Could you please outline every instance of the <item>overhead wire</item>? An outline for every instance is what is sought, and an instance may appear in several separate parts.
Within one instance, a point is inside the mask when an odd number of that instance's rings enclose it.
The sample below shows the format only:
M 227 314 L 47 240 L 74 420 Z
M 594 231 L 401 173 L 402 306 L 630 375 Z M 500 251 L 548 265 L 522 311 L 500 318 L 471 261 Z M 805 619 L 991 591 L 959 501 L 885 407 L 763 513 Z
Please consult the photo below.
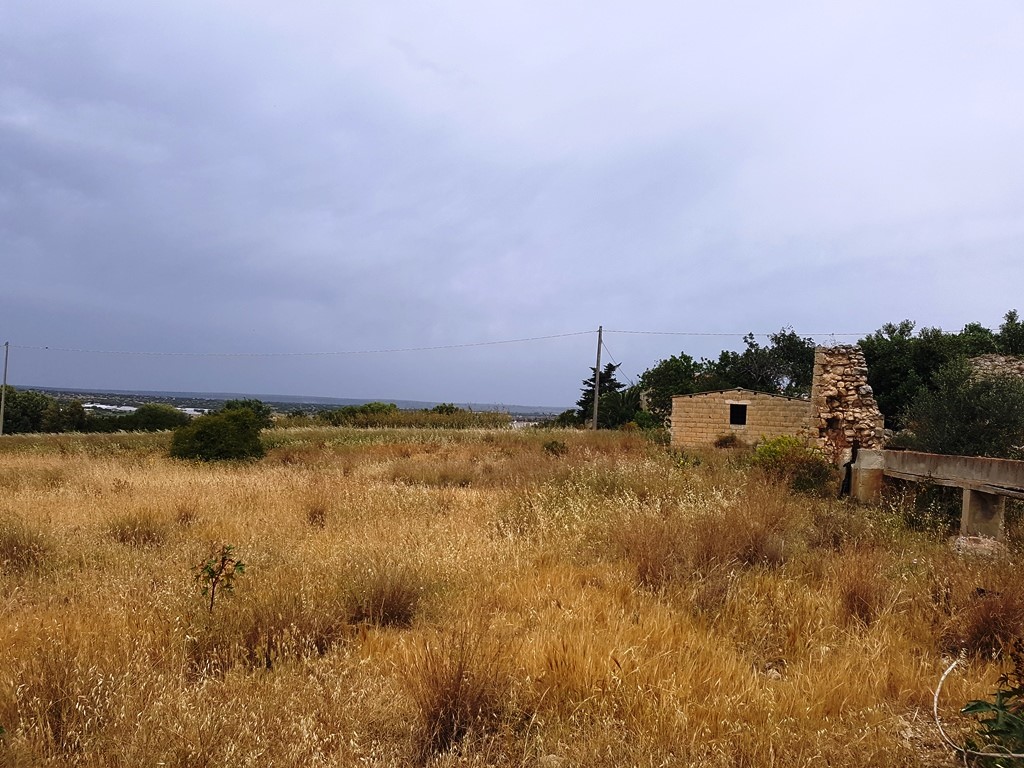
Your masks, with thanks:
M 301 351 L 211 352 L 185 351 L 128 350 L 91 349 L 44 345 L 9 344 L 14 349 L 84 354 L 155 357 L 238 358 L 322 357 L 403 353 L 448 350 L 525 343 L 588 335 L 597 332 L 595 329 L 518 338 L 447 344 L 385 348 Z M 625 330 L 606 329 L 603 334 L 611 334 L 692 337 L 743 337 L 751 333 L 727 332 Z M 804 334 L 810 337 L 862 337 L 865 333 L 837 333 L 829 332 Z M 770 337 L 772 333 L 752 333 L 751 335 Z M 602 345 L 611 357 L 606 343 L 602 339 Z
M 511 339 L 413 347 L 299 352 L 179 352 L 155 351 L 85 349 L 36 345 L 26 345 L 10 344 L 11 348 L 29 350 L 90 354 L 172 357 L 232 357 L 247 358 L 270 357 L 315 357 L 432 351 L 512 344 L 571 337 L 591 334 L 596 331 L 581 331 Z
M 704 332 L 682 331 L 664 331 L 605 329 L 604 333 L 611 333 L 641 335 L 686 336 L 695 337 L 742 337 L 748 335 L 769 337 L 778 332 Z M 853 333 L 814 332 L 810 333 L 797 333 L 801 336 L 814 337 L 861 337 L 869 335 L 865 332 Z
M 615 358 L 608 347 L 605 341 L 602 339 L 601 345 L 604 350 L 607 354 L 612 363 L 618 368 L 621 364 Z M 623 373 L 622 375 L 625 377 L 631 386 L 635 386 L 635 383 L 632 379 L 628 374 Z

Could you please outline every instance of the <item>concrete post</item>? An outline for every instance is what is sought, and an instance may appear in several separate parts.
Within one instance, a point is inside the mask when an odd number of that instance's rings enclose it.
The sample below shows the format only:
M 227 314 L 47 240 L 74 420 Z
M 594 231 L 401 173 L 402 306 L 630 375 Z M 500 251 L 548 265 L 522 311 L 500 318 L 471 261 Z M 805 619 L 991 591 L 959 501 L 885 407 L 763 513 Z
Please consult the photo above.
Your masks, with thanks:
M 852 465 L 851 486 L 851 496 L 860 502 L 875 503 L 880 499 L 884 476 L 884 459 L 882 450 L 876 449 L 859 449 L 856 463 Z
M 983 537 L 1002 541 L 1004 537 L 1005 497 L 964 488 L 960 533 L 963 537 Z

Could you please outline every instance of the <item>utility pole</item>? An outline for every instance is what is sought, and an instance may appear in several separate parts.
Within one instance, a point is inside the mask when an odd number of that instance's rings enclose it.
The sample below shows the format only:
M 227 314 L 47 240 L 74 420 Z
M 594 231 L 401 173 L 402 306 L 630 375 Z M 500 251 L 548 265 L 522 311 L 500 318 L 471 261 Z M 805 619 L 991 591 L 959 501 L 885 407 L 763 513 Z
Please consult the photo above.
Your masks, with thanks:
M 9 340 L 4 343 L 4 361 L 3 372 L 2 389 L 0 389 L 0 436 L 3 436 L 4 420 L 4 415 L 6 398 L 7 380 L 9 345 Z
M 594 401 L 593 406 L 592 429 L 596 431 L 598 428 L 598 413 L 599 397 L 600 393 L 599 388 L 600 379 L 601 357 L 603 326 L 599 326 L 598 333 L 597 352 L 594 381 Z

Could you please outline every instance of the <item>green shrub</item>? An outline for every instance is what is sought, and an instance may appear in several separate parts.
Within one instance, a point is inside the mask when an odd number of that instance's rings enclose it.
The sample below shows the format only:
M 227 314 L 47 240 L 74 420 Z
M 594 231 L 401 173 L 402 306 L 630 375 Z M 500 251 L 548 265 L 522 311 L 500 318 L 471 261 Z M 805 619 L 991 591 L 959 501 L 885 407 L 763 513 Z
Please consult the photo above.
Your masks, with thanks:
M 774 479 L 788 483 L 794 491 L 823 494 L 831 491 L 838 474 L 836 467 L 827 460 L 821 451 L 807 447 L 798 437 L 784 435 L 761 441 L 755 448 L 752 463 Z
M 257 399 L 248 398 L 246 399 L 234 399 L 226 401 L 219 412 L 240 411 L 250 411 L 256 419 L 260 428 L 271 428 L 273 425 L 273 409 L 268 405 Z
M 544 443 L 543 446 L 544 451 L 550 455 L 555 456 L 562 456 L 568 453 L 568 447 L 564 442 L 557 440 L 551 440 Z
M 147 403 L 140 406 L 133 412 L 117 419 L 119 428 L 129 431 L 157 431 L 174 429 L 187 424 L 190 420 L 189 416 L 171 405 L 160 403 Z
M 957 360 L 940 369 L 934 376 L 935 390 L 923 389 L 912 402 L 905 415 L 905 420 L 914 432 L 911 448 L 931 453 L 1020 459 L 1024 442 L 1024 380 L 1012 375 L 976 376 L 965 361 Z
M 664 428 L 665 424 L 665 420 L 648 411 L 640 410 L 634 414 L 633 420 L 640 429 L 644 430 L 659 429 Z
M 217 587 L 222 587 L 222 592 L 233 592 L 233 583 L 236 576 L 244 574 L 245 570 L 245 565 L 237 556 L 232 545 L 228 544 L 223 544 L 201 563 L 193 569 L 196 583 L 199 585 L 201 593 L 204 597 L 209 596 L 209 613 L 213 612 Z
M 170 452 L 172 457 L 186 459 L 196 459 L 204 461 L 225 460 L 240 460 L 260 458 L 266 453 L 260 439 L 260 423 L 258 417 L 249 409 L 236 409 L 201 416 L 175 431 Z
M 976 737 L 968 740 L 968 748 L 973 751 L 991 753 L 978 761 L 977 765 L 1006 766 L 1024 766 L 1024 760 L 1007 756 L 1024 754 L 1024 640 L 1017 638 L 1010 651 L 1012 670 L 1000 676 L 997 689 L 991 696 L 991 700 L 972 700 L 961 711 L 978 719 Z
M 727 433 L 716 438 L 713 444 L 715 448 L 724 449 L 729 449 L 738 447 L 740 445 L 740 441 L 735 433 Z
M 552 426 L 562 428 L 574 428 L 584 426 L 584 420 L 582 420 L 574 409 L 570 409 L 560 413 L 552 420 L 544 426 Z

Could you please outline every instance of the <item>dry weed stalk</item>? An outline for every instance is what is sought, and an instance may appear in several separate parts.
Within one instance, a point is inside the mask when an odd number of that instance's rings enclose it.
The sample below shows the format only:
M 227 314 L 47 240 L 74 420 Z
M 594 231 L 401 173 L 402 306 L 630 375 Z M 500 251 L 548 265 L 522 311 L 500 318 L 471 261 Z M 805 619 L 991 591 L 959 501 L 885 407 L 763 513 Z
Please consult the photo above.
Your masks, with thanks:
M 1022 568 L 1017 553 L 1000 562 L 968 564 L 955 560 L 939 538 L 903 528 L 898 515 L 793 496 L 720 452 L 678 458 L 633 434 L 536 431 L 364 430 L 304 427 L 267 433 L 272 455 L 252 466 L 200 467 L 166 460 L 166 436 L 108 435 L 0 440 L 0 720 L 6 753 L 18 764 L 324 765 L 403 764 L 413 757 L 433 765 L 536 765 L 550 757 L 564 765 L 676 764 L 797 766 L 825 759 L 836 766 L 924 764 L 935 755 L 907 745 L 898 724 L 903 716 L 929 706 L 944 650 L 975 652 L 971 667 L 947 680 L 943 694 L 958 703 L 984 695 L 995 670 L 989 639 L 1019 628 Z M 188 575 L 212 541 L 231 541 L 251 568 L 231 602 L 201 605 Z M 111 524 L 148 511 L 151 521 L 129 521 L 120 537 Z M 554 439 L 568 446 L 555 458 L 542 446 Z

